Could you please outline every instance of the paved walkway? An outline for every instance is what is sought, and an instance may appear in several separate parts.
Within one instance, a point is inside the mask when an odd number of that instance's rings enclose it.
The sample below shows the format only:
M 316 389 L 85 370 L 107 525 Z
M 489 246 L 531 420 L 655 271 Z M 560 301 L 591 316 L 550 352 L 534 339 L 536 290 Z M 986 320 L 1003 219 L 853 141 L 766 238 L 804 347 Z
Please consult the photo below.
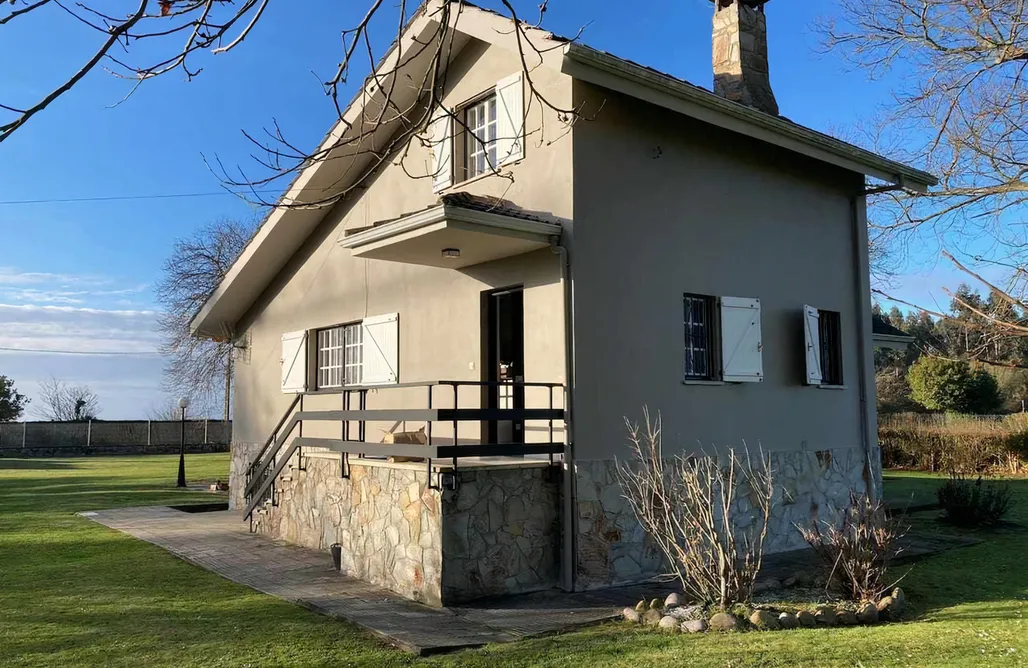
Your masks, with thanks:
M 249 533 L 247 524 L 234 512 L 187 513 L 167 507 L 139 507 L 80 513 L 84 517 L 159 546 L 185 560 L 231 580 L 326 615 L 348 621 L 405 650 L 422 655 L 515 640 L 526 637 L 550 634 L 615 618 L 623 606 L 639 599 L 662 597 L 675 585 L 649 584 L 590 592 L 565 593 L 550 591 L 440 609 L 417 604 L 387 590 L 339 573 L 332 568 L 330 553 L 276 541 Z M 768 556 L 762 578 L 783 578 L 800 570 L 818 569 L 817 557 L 809 550 Z M 906 556 L 914 558 L 979 541 L 937 536 L 923 536 L 908 540 Z
M 653 591 L 653 586 L 641 586 L 638 592 L 625 590 L 569 594 L 547 592 L 504 599 L 501 606 L 494 602 L 439 609 L 418 604 L 382 588 L 341 574 L 333 569 L 329 553 L 280 542 L 249 533 L 247 524 L 235 512 L 186 513 L 166 507 L 140 507 L 81 513 L 85 517 L 161 547 L 187 561 L 236 582 L 326 615 L 346 620 L 403 649 L 421 655 L 514 640 L 600 622 L 616 616 L 627 600 L 638 600 Z

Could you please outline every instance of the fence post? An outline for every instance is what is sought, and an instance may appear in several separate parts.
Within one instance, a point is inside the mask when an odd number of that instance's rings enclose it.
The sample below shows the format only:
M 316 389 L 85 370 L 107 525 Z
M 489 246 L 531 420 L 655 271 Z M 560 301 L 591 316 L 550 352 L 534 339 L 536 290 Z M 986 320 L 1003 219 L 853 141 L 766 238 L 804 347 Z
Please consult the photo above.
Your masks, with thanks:
M 146 444 L 148 447 L 152 445 L 151 438 L 151 421 L 149 418 L 147 421 L 147 442 Z
M 92 421 L 91 419 L 87 421 L 86 447 L 89 448 L 91 445 L 91 429 Z
M 22 448 L 23 450 L 26 446 L 26 440 L 27 422 L 23 422 L 22 425 L 23 425 L 22 434 Z
M 204 424 L 204 439 L 203 441 L 204 445 L 208 445 L 208 428 L 209 420 L 205 417 Z

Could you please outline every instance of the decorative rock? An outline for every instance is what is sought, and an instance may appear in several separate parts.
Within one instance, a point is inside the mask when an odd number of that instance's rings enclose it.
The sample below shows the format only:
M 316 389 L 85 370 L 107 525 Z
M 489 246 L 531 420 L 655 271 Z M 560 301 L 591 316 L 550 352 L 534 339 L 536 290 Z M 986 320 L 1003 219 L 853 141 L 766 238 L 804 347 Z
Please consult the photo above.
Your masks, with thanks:
M 634 609 L 639 613 L 643 613 L 649 608 L 644 600 L 640 600 L 636 605 Z
M 901 613 L 905 606 L 906 600 L 905 594 L 901 588 L 897 587 L 892 592 L 891 596 L 894 601 L 894 613 Z
M 642 623 L 649 625 L 657 625 L 663 617 L 662 613 L 660 611 L 651 609 L 646 611 L 642 616 Z
M 894 618 L 895 600 L 890 596 L 886 596 L 876 603 L 876 609 L 878 613 L 879 620 L 888 621 Z
M 779 622 L 771 612 L 767 610 L 756 610 L 749 618 L 750 623 L 759 630 L 769 630 L 767 631 L 778 630 L 780 627 Z
M 690 620 L 686 621 L 681 624 L 681 629 L 683 633 L 704 633 L 708 628 L 708 624 L 706 620 L 702 619 Z
M 786 578 L 782 581 L 783 588 L 791 588 L 795 587 L 799 585 L 799 578 L 794 575 Z
M 799 627 L 800 623 L 796 615 L 788 612 L 784 612 L 779 615 L 778 620 L 779 626 L 784 629 L 794 629 Z
M 798 572 L 791 578 L 796 580 L 796 586 L 811 586 L 814 581 L 814 576 L 807 572 Z
M 814 615 L 810 611 L 802 610 L 796 616 L 799 624 L 804 627 L 815 627 L 817 622 Z
M 653 598 L 649 603 L 649 609 L 656 610 L 663 610 L 663 602 L 657 598 Z
M 725 632 L 735 631 L 739 629 L 740 625 L 739 619 L 729 613 L 721 612 L 712 616 L 709 622 L 709 627 L 715 630 Z
M 849 626 L 858 624 L 859 621 L 856 615 L 853 611 L 846 609 L 837 610 L 837 617 L 839 624 Z
M 671 631 L 678 630 L 680 622 L 673 617 L 669 616 L 665 616 L 660 619 L 658 623 L 658 627 L 663 630 Z
M 814 619 L 818 625 L 833 626 L 838 622 L 836 612 L 832 608 L 825 606 L 821 606 L 814 611 Z
M 633 608 L 627 607 L 623 609 L 622 614 L 624 620 L 633 623 L 640 623 L 642 618 L 639 612 L 638 612 Z
M 678 606 L 668 611 L 668 614 L 681 621 L 692 620 L 698 619 L 703 617 L 703 606 L 697 605 L 691 605 L 687 606 Z
M 869 602 L 862 605 L 857 611 L 856 615 L 859 622 L 865 624 L 875 624 L 878 620 L 878 611 L 875 604 Z
M 664 602 L 664 608 L 672 608 L 677 607 L 683 605 L 682 598 L 677 592 L 673 592 L 667 596 Z

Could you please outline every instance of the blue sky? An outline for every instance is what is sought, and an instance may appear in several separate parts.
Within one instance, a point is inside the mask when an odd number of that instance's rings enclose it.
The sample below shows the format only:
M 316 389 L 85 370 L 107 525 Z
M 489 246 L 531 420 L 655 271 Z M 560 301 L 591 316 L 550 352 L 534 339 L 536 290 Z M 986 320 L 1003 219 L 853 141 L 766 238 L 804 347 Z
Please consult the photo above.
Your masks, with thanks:
M 292 141 L 308 147 L 323 136 L 333 115 L 312 71 L 325 78 L 340 58 L 339 28 L 351 25 L 366 3 L 308 0 L 303 3 L 273 2 L 262 22 L 242 46 L 228 55 L 198 57 L 204 73 L 189 83 L 178 73 L 148 82 L 124 103 L 111 107 L 125 96 L 130 84 L 99 70 L 0 146 L 0 348 L 123 352 L 132 355 L 106 356 L 0 352 L 0 373 L 13 377 L 24 393 L 34 396 L 39 382 L 52 375 L 72 383 L 88 383 L 101 397 L 104 418 L 144 417 L 147 411 L 166 402 L 159 389 L 161 361 L 155 354 L 153 284 L 172 242 L 206 222 L 224 216 L 252 216 L 256 210 L 231 195 L 66 203 L 3 204 L 14 201 L 217 192 L 221 187 L 200 156 L 217 156 L 227 165 L 253 166 L 241 128 L 256 132 L 275 118 Z M 777 2 L 767 5 L 772 81 L 783 114 L 803 125 L 843 134 L 888 101 L 891 81 L 871 82 L 833 55 L 820 56 L 811 26 L 817 16 L 835 13 L 835 2 Z M 710 87 L 710 0 L 650 0 L 631 12 L 608 0 L 550 0 L 545 28 L 571 35 L 586 23 L 585 43 Z M 52 7 L 0 28 L 0 103 L 32 102 L 65 76 L 98 44 L 98 35 Z M 925 242 L 894 291 L 913 302 L 943 299 L 939 286 L 960 282 L 954 271 L 934 264 L 936 244 Z M 537 3 L 520 2 L 519 10 L 529 14 Z

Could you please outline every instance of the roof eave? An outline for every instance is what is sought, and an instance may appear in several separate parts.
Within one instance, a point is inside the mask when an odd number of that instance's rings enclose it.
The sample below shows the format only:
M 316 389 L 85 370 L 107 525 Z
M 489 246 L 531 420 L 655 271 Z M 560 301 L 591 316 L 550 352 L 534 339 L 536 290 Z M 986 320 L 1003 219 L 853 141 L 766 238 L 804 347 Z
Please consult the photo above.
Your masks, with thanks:
M 765 141 L 819 160 L 917 192 L 925 192 L 939 181 L 932 175 L 783 119 L 728 100 L 701 88 L 578 43 L 569 43 L 564 50 L 564 72 L 578 79 L 673 109 L 714 125 Z

